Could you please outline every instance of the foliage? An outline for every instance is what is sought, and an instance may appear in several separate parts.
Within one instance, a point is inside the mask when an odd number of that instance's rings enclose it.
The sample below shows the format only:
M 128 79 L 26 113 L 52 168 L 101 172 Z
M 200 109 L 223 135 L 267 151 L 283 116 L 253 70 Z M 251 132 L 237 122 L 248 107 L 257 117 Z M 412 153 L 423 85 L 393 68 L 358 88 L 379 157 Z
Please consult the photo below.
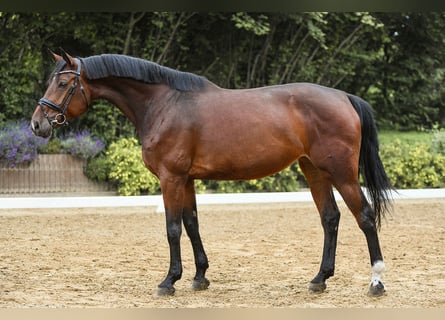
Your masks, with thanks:
M 40 54 L 34 50 L 42 46 L 36 43 L 33 32 L 31 32 L 39 23 L 38 19 L 33 19 L 32 15 L 24 14 L 3 13 L 0 17 L 0 121 L 0 125 L 7 120 L 17 120 L 21 119 L 32 111 L 27 107 L 36 105 L 36 95 L 42 88 L 38 85 L 42 83 L 42 62 Z
M 116 108 L 106 101 L 101 100 L 93 104 L 91 108 L 92 112 L 88 114 L 88 118 L 83 120 L 83 124 L 93 134 L 101 138 L 104 143 L 108 145 L 122 137 L 130 137 L 134 135 L 134 127 L 128 119 Z
M 315 12 L 273 13 L 222 12 L 198 13 L 194 12 L 86 13 L 71 12 L 55 13 L 3 13 L 0 16 L 0 123 L 30 116 L 38 98 L 43 94 L 48 76 L 53 67 L 52 59 L 46 54 L 46 47 L 55 50 L 60 46 L 78 57 L 106 53 L 121 53 L 145 58 L 172 68 L 202 74 L 221 87 L 242 88 L 269 85 L 288 82 L 307 81 L 335 87 L 362 96 L 375 107 L 376 117 L 380 127 L 407 129 L 430 128 L 435 124 L 444 125 L 445 113 L 442 100 L 445 95 L 445 89 L 442 85 L 445 75 L 445 55 L 444 46 L 445 14 L 441 12 Z M 73 122 L 76 130 L 88 129 L 108 144 L 122 137 L 133 137 L 134 133 L 127 119 L 115 108 L 102 101 L 94 104 L 91 112 Z
M 440 154 L 445 155 L 445 130 L 441 130 L 434 133 L 432 141 L 432 151 Z
M 432 188 L 445 186 L 445 155 L 433 152 L 431 146 L 426 144 L 420 143 L 416 144 L 402 143 L 400 139 L 396 139 L 391 143 L 386 144 L 381 147 L 380 153 L 385 169 L 392 184 L 397 188 L 424 188 L 428 187 Z
M 386 132 L 380 136 L 385 143 L 381 143 L 380 155 L 390 180 L 396 188 L 404 188 L 445 187 L 445 155 L 435 151 L 431 144 L 431 134 L 419 135 L 409 134 L 399 134 Z M 143 193 L 160 193 L 159 180 L 145 168 L 141 156 L 141 146 L 135 138 L 121 139 L 111 144 L 104 157 L 98 157 L 88 162 L 87 173 L 89 177 L 101 181 L 111 180 L 117 184 L 119 193 L 123 195 L 135 195 Z M 245 181 L 219 181 L 199 180 L 195 181 L 197 192 L 209 191 L 219 193 L 266 192 L 279 192 L 296 191 L 302 187 L 307 187 L 304 177 L 297 163 L 294 164 L 278 173 L 269 177 Z
M 204 184 L 211 190 L 218 193 L 231 193 L 254 192 L 293 192 L 298 190 L 301 186 L 305 184 L 304 177 L 297 163 L 274 175 L 260 179 L 256 179 L 243 181 L 204 181 Z
M 73 12 L 51 13 L 27 12 L 20 13 L 4 12 L 0 14 L 0 126 L 7 121 L 30 117 L 38 99 L 45 90 L 47 78 L 54 66 L 52 60 L 46 53 L 46 47 L 55 50 L 60 46 L 74 55 L 80 57 L 104 53 L 121 53 L 144 58 L 170 67 L 203 75 L 221 87 L 244 88 L 291 82 L 313 82 L 337 88 L 361 96 L 374 106 L 376 119 L 380 128 L 404 130 L 443 128 L 445 124 L 445 110 L 443 106 L 445 71 L 444 33 L 445 29 L 444 12 L 249 12 L 139 12 L 87 13 Z M 419 147 L 415 139 L 408 142 L 401 140 L 400 150 L 396 148 L 395 139 L 382 140 L 382 152 L 388 152 L 388 167 L 400 185 L 417 185 L 407 179 L 421 179 L 423 185 L 438 185 L 429 173 L 428 163 L 440 172 L 440 157 L 437 153 L 443 152 L 442 134 L 438 133 L 431 146 L 429 141 L 422 142 L 429 147 Z M 71 126 L 77 131 L 88 129 L 108 145 L 137 136 L 132 125 L 120 111 L 105 101 L 97 101 L 85 115 L 71 122 Z M 203 182 L 208 189 L 240 191 L 277 190 L 294 190 L 303 180 L 296 164 L 282 173 L 268 178 L 246 182 Z M 57 139 L 51 139 L 44 152 L 56 152 L 59 147 Z M 107 162 L 98 158 L 89 162 L 97 165 L 95 173 Z M 106 170 L 97 175 L 98 180 L 110 174 L 106 165 Z M 423 165 L 408 162 L 418 155 Z M 137 163 L 143 167 L 139 149 Z M 402 166 L 406 176 L 398 176 Z M 421 171 L 429 177 L 422 177 Z
M 47 143 L 47 140 L 33 135 L 28 123 L 23 120 L 20 121 L 10 122 L 0 129 L 0 164 L 4 164 L 10 167 L 14 167 L 19 164 L 24 163 L 28 163 L 35 159 L 38 155 L 37 151 L 39 147 Z
M 94 181 L 103 182 L 109 182 L 108 178 L 110 173 L 109 162 L 107 158 L 103 156 L 97 156 L 99 157 L 92 158 L 88 160 L 86 165 L 85 168 L 85 173 L 88 178 Z
M 270 32 L 270 28 L 267 16 L 262 14 L 258 15 L 257 20 L 250 15 L 244 12 L 239 12 L 232 15 L 231 20 L 235 22 L 235 27 L 240 29 L 244 29 L 248 31 L 252 31 L 256 36 L 264 35 Z
M 80 132 L 75 133 L 71 133 L 60 142 L 63 152 L 77 156 L 84 159 L 88 159 L 96 156 L 103 150 L 105 146 L 104 142 L 100 139 L 91 135 L 89 131 L 85 130 Z
M 98 155 L 104 149 L 105 145 L 99 138 L 93 136 L 86 130 L 76 133 L 71 133 L 61 139 L 56 138 L 46 139 L 38 137 L 33 134 L 27 121 L 22 120 L 5 123 L 0 130 L 0 163 L 13 167 L 21 163 L 28 163 L 36 159 L 39 153 L 66 153 L 86 159 L 92 158 Z
M 57 154 L 62 153 L 62 147 L 61 142 L 59 138 L 51 137 L 46 145 L 41 146 L 38 148 L 38 152 L 41 154 Z
M 436 12 L 424 13 L 403 13 L 388 14 L 380 13 L 376 15 L 385 26 L 384 36 L 381 40 L 381 56 L 379 68 L 380 73 L 374 84 L 378 88 L 377 95 L 373 97 L 371 102 L 376 106 L 377 117 L 383 126 L 394 128 L 415 129 L 422 127 L 431 128 L 435 122 L 443 122 L 445 115 L 440 111 L 445 90 L 442 85 L 444 78 L 443 47 L 444 43 L 443 30 L 445 23 L 444 14 Z
M 136 138 L 123 138 L 111 144 L 106 152 L 105 157 L 100 157 L 93 161 L 88 166 L 87 173 L 89 177 L 101 181 L 105 181 L 109 180 L 117 184 L 119 195 L 138 195 L 142 193 L 155 194 L 160 192 L 160 186 L 158 178 L 149 171 L 145 166 L 142 160 L 141 146 Z M 205 188 L 204 184 L 200 181 L 195 181 L 195 188 L 197 192 L 203 192 Z
M 117 184 L 119 194 L 124 195 L 138 195 L 142 193 L 150 193 L 148 194 L 160 193 L 160 189 L 159 180 L 147 170 L 143 163 L 141 155 L 141 147 L 138 141 L 134 138 L 123 138 L 111 144 L 106 152 L 105 157 L 99 157 L 88 162 L 87 175 L 91 178 L 100 181 L 104 181 L 111 180 Z M 296 191 L 300 185 L 298 178 L 302 179 L 302 173 L 296 164 L 279 173 L 263 179 L 258 179 L 246 181 L 207 181 L 195 180 L 195 189 L 199 193 L 209 190 L 220 193 L 237 192 L 273 191 L 277 192 L 282 191 Z
M 53 135 L 46 144 L 39 146 L 38 153 L 43 154 L 55 154 L 64 153 L 73 155 L 85 159 L 92 159 L 98 156 L 105 148 L 105 143 L 99 138 L 92 134 L 87 129 L 80 132 L 69 131 L 65 134 L 58 137 Z
M 141 148 L 138 142 L 135 138 L 123 138 L 111 144 L 106 152 L 107 159 L 106 163 L 109 168 L 109 172 L 108 177 L 117 183 L 119 195 L 138 195 L 142 192 L 154 193 L 158 193 L 160 190 L 158 179 L 147 170 L 143 163 L 141 156 Z

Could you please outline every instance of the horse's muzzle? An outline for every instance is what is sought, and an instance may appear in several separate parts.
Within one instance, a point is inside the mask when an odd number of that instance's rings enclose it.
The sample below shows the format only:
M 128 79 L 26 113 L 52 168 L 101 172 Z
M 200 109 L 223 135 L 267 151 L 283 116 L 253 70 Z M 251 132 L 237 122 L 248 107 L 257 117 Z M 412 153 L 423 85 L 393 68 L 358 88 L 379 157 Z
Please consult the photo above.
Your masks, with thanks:
M 31 129 L 34 135 L 46 138 L 50 137 L 52 133 L 52 127 L 50 126 L 48 121 L 43 121 L 31 119 Z

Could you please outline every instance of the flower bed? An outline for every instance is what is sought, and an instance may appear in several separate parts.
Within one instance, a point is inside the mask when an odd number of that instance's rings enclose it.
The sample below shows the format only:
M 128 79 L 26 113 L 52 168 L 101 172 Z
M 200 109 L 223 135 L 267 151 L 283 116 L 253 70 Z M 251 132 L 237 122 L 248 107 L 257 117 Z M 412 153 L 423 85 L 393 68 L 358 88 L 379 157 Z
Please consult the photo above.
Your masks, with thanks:
M 48 140 L 33 136 L 28 124 L 24 121 L 10 123 L 0 130 L 0 194 L 29 193 L 74 192 L 106 191 L 110 189 L 107 184 L 90 181 L 84 173 L 87 160 L 99 154 L 104 148 L 104 143 L 99 139 L 94 137 L 88 132 L 72 133 L 61 139 L 53 138 L 49 144 Z M 54 154 L 41 154 L 37 152 L 58 152 Z

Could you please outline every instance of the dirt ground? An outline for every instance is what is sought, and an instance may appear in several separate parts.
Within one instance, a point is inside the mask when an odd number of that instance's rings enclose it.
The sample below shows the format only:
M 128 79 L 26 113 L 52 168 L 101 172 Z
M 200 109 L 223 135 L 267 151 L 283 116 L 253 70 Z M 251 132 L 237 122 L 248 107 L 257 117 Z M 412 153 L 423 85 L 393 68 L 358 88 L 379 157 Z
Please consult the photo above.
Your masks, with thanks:
M 399 200 L 395 202 L 394 212 L 383 221 L 380 239 L 387 269 L 383 277 L 387 293 L 379 298 L 371 298 L 366 295 L 370 278 L 369 258 L 365 239 L 348 210 L 340 203 L 342 214 L 339 231 L 336 270 L 335 276 L 329 279 L 327 290 L 321 294 L 308 293 L 308 284 L 318 270 L 322 249 L 322 229 L 313 203 L 203 206 L 199 208 L 201 233 L 210 264 L 207 276 L 212 283 L 207 291 L 193 292 L 190 287 L 194 272 L 194 262 L 190 244 L 184 232 L 182 239 L 183 278 L 176 283 L 176 295 L 171 297 L 156 297 L 156 287 L 165 275 L 169 264 L 164 215 L 155 212 L 155 208 L 132 207 L 128 208 L 30 209 L 0 209 L 0 307 L 274 307 L 438 307 L 445 308 L 445 199 L 429 200 Z

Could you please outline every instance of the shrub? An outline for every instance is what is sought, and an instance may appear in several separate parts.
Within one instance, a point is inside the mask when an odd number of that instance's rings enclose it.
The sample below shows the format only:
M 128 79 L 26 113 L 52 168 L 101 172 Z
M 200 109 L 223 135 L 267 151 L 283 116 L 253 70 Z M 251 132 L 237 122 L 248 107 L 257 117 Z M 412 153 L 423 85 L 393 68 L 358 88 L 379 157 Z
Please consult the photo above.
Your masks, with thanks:
M 74 155 L 80 157 L 84 159 L 88 159 L 93 157 L 97 155 L 103 150 L 105 146 L 104 142 L 100 139 L 91 135 L 91 133 L 87 130 L 76 133 L 71 133 L 66 137 L 60 141 L 61 146 L 63 152 Z
M 445 155 L 434 151 L 433 147 L 423 142 L 402 142 L 399 138 L 383 144 L 380 149 L 380 155 L 390 180 L 396 188 L 404 188 L 445 187 Z M 111 144 L 105 156 L 90 160 L 91 168 L 86 170 L 91 178 L 103 181 L 109 179 L 117 184 L 119 193 L 123 195 L 135 195 L 143 193 L 160 193 L 159 180 L 145 168 L 141 155 L 141 146 L 135 138 L 123 139 Z M 220 193 L 259 192 L 278 192 L 295 191 L 306 184 L 299 165 L 295 163 L 279 173 L 267 178 L 244 181 L 195 181 L 196 192 L 201 192 L 207 189 Z
M 38 148 L 46 144 L 48 140 L 40 137 L 34 136 L 29 126 L 29 123 L 23 120 L 12 122 L 5 125 L 3 129 L 0 129 L 0 163 L 5 164 L 10 167 L 14 167 L 19 164 L 24 163 L 29 163 L 37 157 L 38 153 Z
M 62 148 L 60 139 L 58 138 L 53 137 L 51 138 L 50 138 L 47 144 L 39 147 L 37 151 L 41 154 L 57 154 L 62 152 Z
M 111 143 L 107 151 L 105 158 L 99 157 L 96 163 L 96 165 L 104 166 L 103 172 L 107 172 L 108 179 L 116 183 L 118 188 L 119 195 L 139 195 L 142 193 L 159 194 L 161 190 L 158 178 L 149 171 L 145 166 L 142 159 L 142 155 L 141 146 L 136 138 L 123 138 L 115 142 Z M 206 188 L 202 181 L 196 179 L 195 184 L 195 188 L 197 192 L 203 192 Z M 101 170 L 92 168 L 88 170 L 99 172 Z M 103 173 L 101 176 L 97 176 L 98 179 L 103 179 Z M 90 175 L 94 178 L 94 173 Z M 93 161 L 92 167 L 95 165 Z
M 219 193 L 231 193 L 254 192 L 286 192 L 297 191 L 304 182 L 304 177 L 297 163 L 274 175 L 259 179 L 236 181 L 204 181 L 210 190 L 211 189 Z
M 445 155 L 433 152 L 431 147 L 423 143 L 413 144 L 402 143 L 398 138 L 391 143 L 386 144 L 381 147 L 380 154 L 388 176 L 394 187 L 399 188 L 410 188 L 441 187 L 445 186 Z
M 109 170 L 108 176 L 111 180 L 116 182 L 118 187 L 118 193 L 122 195 L 139 195 L 141 192 L 158 193 L 160 190 L 158 179 L 147 170 L 143 163 L 141 155 L 141 147 L 135 138 L 124 138 L 112 143 L 106 152 L 107 159 L 107 163 Z
M 85 173 L 88 178 L 95 181 L 102 182 L 106 182 L 110 179 L 108 179 L 110 171 L 107 158 L 105 157 L 100 156 L 93 158 L 89 159 L 85 167 Z

